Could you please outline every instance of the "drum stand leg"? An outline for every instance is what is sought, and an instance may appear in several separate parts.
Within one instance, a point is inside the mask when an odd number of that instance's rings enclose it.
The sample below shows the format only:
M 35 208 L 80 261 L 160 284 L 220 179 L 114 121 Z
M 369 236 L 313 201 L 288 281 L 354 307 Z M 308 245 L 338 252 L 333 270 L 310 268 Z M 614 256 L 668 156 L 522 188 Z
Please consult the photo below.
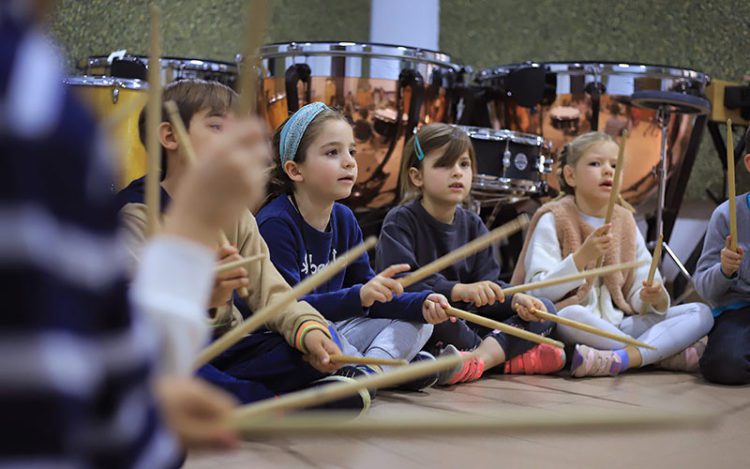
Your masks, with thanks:
M 661 106 L 657 112 L 657 118 L 661 128 L 661 139 L 660 160 L 656 171 L 658 179 L 658 195 L 656 215 L 656 236 L 662 233 L 663 227 L 663 215 L 666 191 L 667 163 L 666 155 L 667 149 L 667 135 L 668 129 L 669 113 L 666 106 Z M 685 277 L 688 282 L 688 286 L 685 291 L 677 300 L 683 300 L 694 288 L 692 277 L 679 258 L 665 240 L 662 244 L 665 253 L 670 257 L 677 267 L 680 273 Z M 653 249 L 655 245 L 655 241 L 648 245 Z M 675 304 L 679 303 L 676 299 Z

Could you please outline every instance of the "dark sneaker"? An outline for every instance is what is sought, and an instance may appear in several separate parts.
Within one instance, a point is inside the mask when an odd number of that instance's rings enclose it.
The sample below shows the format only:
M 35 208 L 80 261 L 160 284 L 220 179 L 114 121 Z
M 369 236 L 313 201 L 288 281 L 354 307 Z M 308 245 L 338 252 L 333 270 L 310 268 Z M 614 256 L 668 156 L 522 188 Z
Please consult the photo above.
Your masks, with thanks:
M 438 372 L 433 374 L 421 377 L 405 383 L 400 384 L 396 389 L 417 392 L 433 386 L 437 383 L 439 376 Z M 412 364 L 427 360 L 435 361 L 436 359 L 432 354 L 426 351 L 420 351 L 411 361 Z
M 310 408 L 312 410 L 344 410 L 359 411 L 361 415 L 365 414 L 371 405 L 371 397 L 369 392 L 365 388 L 356 394 L 323 404 Z M 328 385 L 338 383 L 349 382 L 353 381 L 353 378 L 335 375 L 330 375 L 312 382 L 310 387 L 315 387 Z
M 334 376 L 339 376 L 353 379 L 357 379 L 373 375 L 382 371 L 369 365 L 344 365 L 334 372 Z M 369 394 L 371 399 L 374 399 L 376 395 L 376 389 L 369 389 Z

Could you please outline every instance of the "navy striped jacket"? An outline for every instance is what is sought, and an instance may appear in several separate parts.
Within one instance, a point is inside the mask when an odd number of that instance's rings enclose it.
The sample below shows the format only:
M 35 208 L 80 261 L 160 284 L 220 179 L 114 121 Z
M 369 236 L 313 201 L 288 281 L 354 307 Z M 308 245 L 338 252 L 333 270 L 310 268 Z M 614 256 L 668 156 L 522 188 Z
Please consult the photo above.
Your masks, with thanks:
M 117 209 L 108 185 L 111 178 L 106 152 L 96 136 L 95 122 L 64 88 L 55 51 L 37 31 L 0 4 L 0 230 L 0 279 L 3 307 L 0 318 L 0 466 L 85 467 L 166 467 L 176 464 L 177 445 L 158 420 L 149 384 L 151 358 L 156 351 L 154 335 L 129 311 L 123 258 L 116 239 Z

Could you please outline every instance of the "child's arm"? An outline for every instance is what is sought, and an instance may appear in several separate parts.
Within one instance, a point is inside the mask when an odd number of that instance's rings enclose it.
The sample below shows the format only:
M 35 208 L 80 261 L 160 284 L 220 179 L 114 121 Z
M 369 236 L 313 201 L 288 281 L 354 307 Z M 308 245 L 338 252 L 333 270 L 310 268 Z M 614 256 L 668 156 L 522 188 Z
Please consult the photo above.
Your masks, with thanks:
M 554 215 L 547 213 L 541 217 L 530 239 L 526 257 L 523 261 L 526 273 L 524 282 L 528 283 L 575 274 L 578 270 L 572 254 L 563 259 L 556 231 Z M 528 292 L 531 296 L 540 297 L 545 297 L 555 302 L 563 298 L 568 292 L 583 285 L 584 281 L 578 281 L 555 286 L 547 287 Z
M 636 237 L 636 261 L 643 263 L 635 269 L 633 276 L 634 282 L 628 297 L 628 301 L 635 312 L 641 312 L 644 304 L 648 304 L 647 312 L 665 315 L 671 304 L 670 298 L 663 284 L 662 278 L 658 269 L 656 270 L 652 286 L 644 286 L 647 279 L 650 268 L 652 257 L 646 246 L 645 241 L 640 231 L 637 230 Z
M 269 272 L 272 268 L 277 276 L 281 277 L 287 286 L 298 284 L 302 279 L 300 271 L 300 263 L 297 242 L 293 234 L 296 227 L 288 226 L 284 220 L 279 218 L 271 218 L 263 221 L 258 242 L 262 242 L 265 252 L 270 252 L 270 259 L 266 261 Z M 360 294 L 362 283 L 345 283 L 348 287 L 329 292 L 307 294 L 301 299 L 323 314 L 327 320 L 335 322 L 353 317 L 364 315 Z M 348 280 L 350 270 L 361 271 L 366 267 L 371 273 L 366 253 L 361 258 L 349 265 L 346 269 Z M 254 281 L 250 275 L 251 285 Z
M 725 274 L 722 269 L 721 260 L 721 252 L 724 248 L 729 231 L 728 214 L 728 204 L 724 203 L 717 208 L 712 215 L 708 225 L 701 256 L 698 262 L 694 276 L 694 281 L 696 289 L 703 299 L 713 304 L 720 303 L 721 296 L 727 292 L 735 279 Z

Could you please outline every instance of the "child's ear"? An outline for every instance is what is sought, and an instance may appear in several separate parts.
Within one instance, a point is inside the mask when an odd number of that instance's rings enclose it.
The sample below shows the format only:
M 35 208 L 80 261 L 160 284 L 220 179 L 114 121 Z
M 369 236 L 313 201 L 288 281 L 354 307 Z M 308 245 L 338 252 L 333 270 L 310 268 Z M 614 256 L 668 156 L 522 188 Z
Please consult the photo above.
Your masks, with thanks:
M 747 172 L 750 173 L 750 152 L 749 152 L 744 155 L 744 161 L 745 167 Z
M 569 165 L 565 165 L 563 168 L 563 177 L 566 183 L 571 187 L 575 187 L 575 178 L 573 168 Z
M 294 182 L 303 182 L 305 177 L 301 174 L 300 169 L 296 162 L 292 161 L 286 161 L 284 164 L 283 169 L 289 178 Z
M 176 139 L 176 136 L 170 123 L 168 122 L 162 122 L 159 126 L 159 131 L 160 145 L 167 150 L 172 151 L 176 151 L 179 146 Z
M 408 174 L 410 181 L 415 187 L 420 188 L 423 186 L 423 176 L 421 170 L 414 167 L 410 167 Z

